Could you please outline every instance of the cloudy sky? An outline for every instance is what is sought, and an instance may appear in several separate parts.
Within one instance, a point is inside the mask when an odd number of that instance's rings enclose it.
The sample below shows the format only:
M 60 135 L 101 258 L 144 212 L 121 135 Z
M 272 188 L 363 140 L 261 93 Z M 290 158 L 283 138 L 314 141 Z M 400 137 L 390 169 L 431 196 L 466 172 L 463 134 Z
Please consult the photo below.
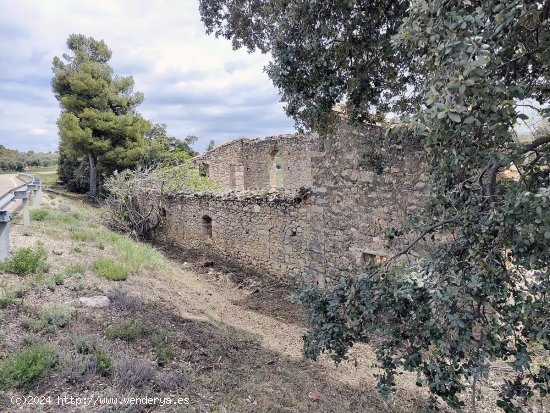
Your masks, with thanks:
M 167 124 L 169 133 L 181 138 L 190 135 L 200 136 L 195 148 L 202 151 L 211 139 L 215 139 L 217 144 L 239 137 L 260 137 L 293 131 L 293 122 L 285 116 L 276 91 L 263 69 L 269 57 L 259 54 L 248 54 L 245 50 L 233 51 L 229 41 L 207 36 L 200 20 L 197 0 L 99 0 L 89 1 L 67 0 L 0 0 L 0 144 L 21 150 L 49 151 L 56 150 L 58 141 L 56 123 L 60 108 L 50 89 L 52 58 L 66 52 L 66 40 L 69 34 L 78 33 L 104 40 L 114 53 L 111 62 L 116 74 L 133 75 L 137 89 L 145 94 L 145 101 L 139 110 L 148 119 L 154 122 Z

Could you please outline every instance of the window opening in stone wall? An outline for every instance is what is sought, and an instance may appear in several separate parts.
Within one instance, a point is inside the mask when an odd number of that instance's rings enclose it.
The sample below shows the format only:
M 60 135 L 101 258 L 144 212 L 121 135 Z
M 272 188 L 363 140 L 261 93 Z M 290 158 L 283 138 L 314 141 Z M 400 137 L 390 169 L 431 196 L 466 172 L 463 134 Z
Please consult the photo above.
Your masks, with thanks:
M 212 238 L 212 219 L 209 215 L 205 215 L 202 217 L 202 221 L 203 235 L 208 238 Z
M 205 163 L 201 163 L 199 166 L 199 175 L 205 177 L 209 178 L 209 168 L 210 168 L 209 164 Z
M 283 159 L 278 150 L 273 150 L 270 155 L 271 156 L 270 171 L 270 188 L 282 188 L 284 179 L 283 164 Z
M 229 177 L 229 181 L 230 189 L 236 189 L 236 165 L 232 164 L 230 164 L 230 166 L 229 173 L 230 173 Z

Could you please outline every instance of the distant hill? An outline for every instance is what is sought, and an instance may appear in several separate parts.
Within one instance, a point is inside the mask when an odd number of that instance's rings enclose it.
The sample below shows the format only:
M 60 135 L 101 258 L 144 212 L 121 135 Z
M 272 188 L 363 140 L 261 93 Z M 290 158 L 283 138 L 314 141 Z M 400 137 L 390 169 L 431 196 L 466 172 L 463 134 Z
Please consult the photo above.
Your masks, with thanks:
M 7 172 L 11 171 L 22 172 L 26 168 L 51 166 L 57 163 L 58 158 L 58 154 L 50 152 L 44 153 L 31 151 L 27 152 L 22 152 L 6 148 L 2 145 L 0 145 L 0 172 Z

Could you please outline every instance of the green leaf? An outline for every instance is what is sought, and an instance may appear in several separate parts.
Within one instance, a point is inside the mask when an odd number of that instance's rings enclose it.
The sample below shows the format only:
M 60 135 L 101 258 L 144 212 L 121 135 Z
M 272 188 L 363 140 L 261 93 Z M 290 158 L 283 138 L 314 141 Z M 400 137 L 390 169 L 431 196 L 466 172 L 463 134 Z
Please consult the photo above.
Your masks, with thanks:
M 458 123 L 461 122 L 461 118 L 460 115 L 454 112 L 449 112 L 449 114 L 448 115 L 451 120 Z

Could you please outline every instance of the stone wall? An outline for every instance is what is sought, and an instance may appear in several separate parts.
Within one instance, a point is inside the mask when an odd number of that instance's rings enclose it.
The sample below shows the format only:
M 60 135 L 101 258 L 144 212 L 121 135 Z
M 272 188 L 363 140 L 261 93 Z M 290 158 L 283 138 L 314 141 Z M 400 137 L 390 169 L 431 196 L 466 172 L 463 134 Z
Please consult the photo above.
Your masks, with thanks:
M 384 248 L 384 233 L 388 227 L 399 225 L 419 208 L 425 192 L 426 178 L 421 172 L 423 167 L 417 150 L 411 146 L 396 145 L 386 141 L 380 128 L 368 126 L 353 129 L 342 124 L 334 133 L 324 137 L 313 135 L 286 135 L 258 140 L 241 139 L 221 146 L 195 159 L 196 164 L 209 163 L 210 179 L 222 188 L 234 191 L 216 194 L 174 195 L 165 200 L 166 223 L 156 234 L 166 241 L 185 247 L 201 248 L 215 255 L 284 277 L 300 277 L 323 286 L 336 282 L 341 276 L 360 273 L 370 262 L 380 262 L 393 252 Z M 276 182 L 280 190 L 269 195 L 259 191 L 274 186 L 274 162 L 282 168 L 282 181 Z M 237 189 L 231 173 L 231 164 L 244 173 Z M 303 187 L 311 188 L 299 196 L 290 194 Z
M 244 139 L 240 139 L 216 147 L 210 151 L 202 155 L 195 157 L 191 160 L 196 169 L 204 168 L 207 172 L 209 180 L 219 188 L 227 189 L 244 190 L 244 182 L 242 162 L 242 151 Z
M 304 234 L 307 210 L 307 199 L 295 198 L 232 197 L 219 195 L 205 194 L 199 196 L 187 194 L 178 194 L 164 199 L 163 204 L 166 214 L 166 221 L 157 232 L 157 237 L 163 241 L 188 248 L 197 248 L 208 252 L 213 258 L 218 257 L 232 261 L 237 261 L 243 265 L 284 277 L 300 277 L 303 270 Z
M 218 146 L 204 154 L 191 159 L 197 169 L 202 165 L 208 165 L 208 177 L 222 191 L 262 191 L 272 189 L 289 192 L 293 192 L 303 187 L 307 188 L 312 186 L 311 165 L 311 147 L 317 136 L 310 134 L 300 134 L 296 135 L 283 135 L 259 139 L 241 139 Z
M 383 129 L 372 126 L 365 126 L 360 130 L 341 125 L 334 134 L 320 139 L 312 157 L 313 194 L 308 222 L 310 238 L 306 247 L 307 261 L 304 266 L 304 276 L 322 285 L 333 282 L 345 275 L 361 273 L 370 262 L 380 262 L 393 252 L 384 247 L 384 234 L 387 228 L 393 226 L 397 227 L 406 220 L 407 215 L 415 212 L 423 201 L 427 178 L 422 172 L 423 167 L 418 150 L 413 146 L 393 145 L 385 139 Z

